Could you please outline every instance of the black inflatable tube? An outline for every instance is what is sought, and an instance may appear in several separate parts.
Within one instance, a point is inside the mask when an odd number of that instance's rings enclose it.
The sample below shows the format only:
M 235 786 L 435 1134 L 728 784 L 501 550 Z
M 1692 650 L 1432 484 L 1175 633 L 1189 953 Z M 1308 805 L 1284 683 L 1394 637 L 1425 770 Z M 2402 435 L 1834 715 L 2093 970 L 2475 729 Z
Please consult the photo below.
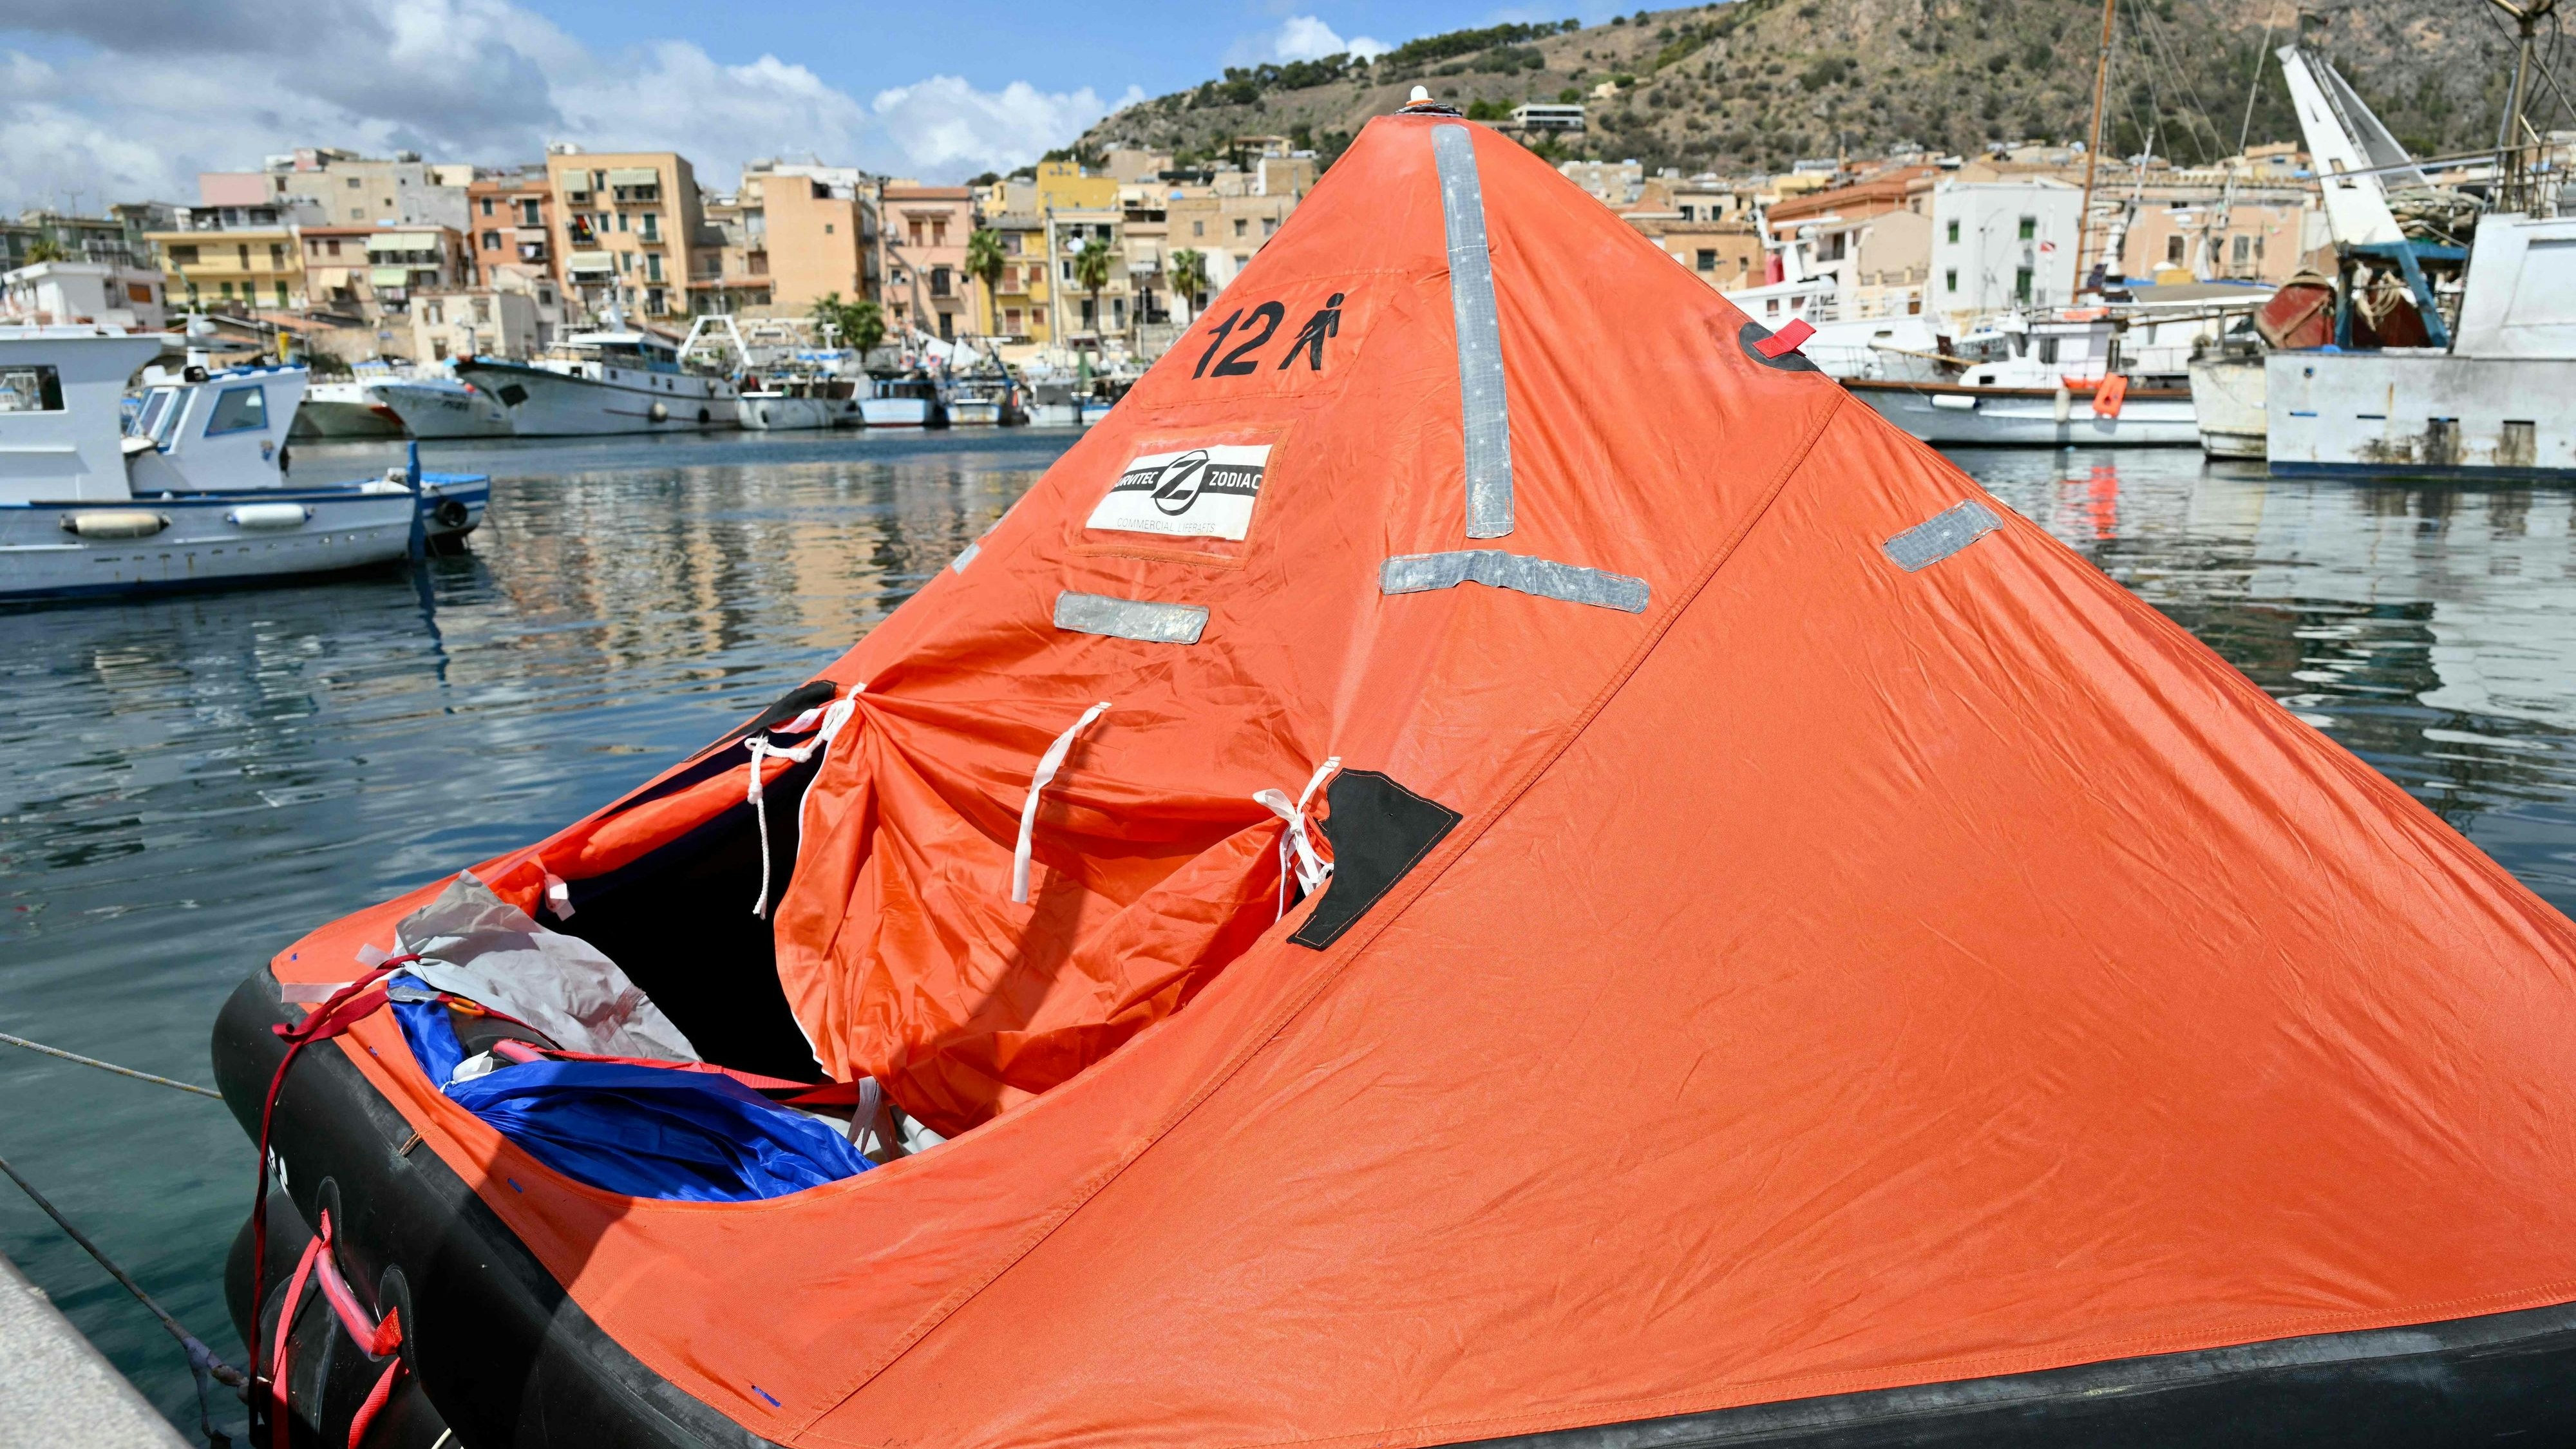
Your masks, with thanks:
M 402 1151 L 413 1130 L 332 1042 L 301 1052 L 277 1105 L 272 1135 L 296 1221 L 281 1230 L 274 1200 L 266 1298 L 273 1306 L 320 1205 L 333 1201 L 334 1249 L 351 1288 L 380 1316 L 391 1284 L 410 1300 L 404 1349 L 413 1379 L 457 1442 L 479 1449 L 556 1449 L 612 1445 L 627 1449 L 776 1449 L 773 1445 L 661 1378 L 603 1332 L 459 1176 L 426 1147 Z M 235 990 L 217 1019 L 211 1050 L 218 1084 L 249 1139 L 256 1142 L 261 1104 L 285 1047 L 269 1027 L 301 1016 L 284 1008 L 274 976 L 263 968 Z M 227 1280 L 236 1326 L 247 1331 L 247 1262 Z M 335 1390 L 324 1427 L 345 1415 Z M 298 1425 L 301 1443 L 316 1426 Z M 386 1444 L 409 1442 L 389 1432 Z
M 1473 1449 L 1888 1449 L 1892 1446 L 2099 1446 L 2110 1449 L 2215 1445 L 2390 1449 L 2494 1443 L 2576 1444 L 2576 1304 L 2382 1330 L 2311 1336 L 1889 1390 L 1820 1397 L 1486 1441 Z M 302 1053 L 279 1104 L 273 1137 L 287 1166 L 292 1225 L 271 1229 L 271 1302 L 320 1205 L 330 1203 L 343 1272 L 379 1313 L 390 1289 L 408 1298 L 412 1373 L 459 1442 L 475 1446 L 776 1449 L 648 1369 L 605 1334 L 452 1170 L 428 1150 L 400 1151 L 412 1129 L 334 1046 Z M 268 1027 L 291 1017 L 265 969 L 237 988 L 218 1020 L 213 1050 L 219 1086 L 254 1141 L 260 1102 L 284 1048 Z M 247 1252 L 229 1284 L 238 1326 L 246 1305 Z

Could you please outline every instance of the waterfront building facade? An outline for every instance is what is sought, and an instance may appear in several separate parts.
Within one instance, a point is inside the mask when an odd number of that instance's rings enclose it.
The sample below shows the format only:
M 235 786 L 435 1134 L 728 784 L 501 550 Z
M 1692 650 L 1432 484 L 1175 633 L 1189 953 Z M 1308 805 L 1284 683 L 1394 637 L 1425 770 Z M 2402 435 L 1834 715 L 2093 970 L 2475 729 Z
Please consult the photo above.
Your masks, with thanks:
M 555 191 L 543 166 L 527 166 L 480 173 L 467 185 L 468 231 L 474 276 L 483 285 L 513 284 L 533 295 L 540 280 L 559 286 L 563 279 L 561 253 L 555 243 Z
M 591 153 L 557 142 L 547 158 L 548 183 L 554 194 L 554 240 L 564 259 L 564 285 L 581 310 L 596 321 L 617 305 L 629 322 L 685 317 L 689 310 L 687 278 L 703 221 L 702 203 L 691 164 L 675 152 Z M 721 240 L 703 250 L 720 251 Z
M 1940 315 L 1946 331 L 1958 332 L 1985 318 L 2014 310 L 2038 311 L 2067 306 L 2074 300 L 2082 191 L 2078 186 L 2045 175 L 2025 179 L 1985 181 L 1942 180 L 1933 187 L 1930 213 L 1933 231 L 1926 312 Z
M 190 209 L 184 229 L 148 234 L 148 238 L 163 259 L 165 297 L 190 309 L 222 307 L 238 311 L 271 308 L 289 310 L 304 307 L 306 296 L 300 240 L 294 228 L 284 224 L 252 225 L 230 228 L 198 224 L 218 208 Z
M 934 187 L 898 180 L 882 187 L 878 231 L 883 299 L 891 329 L 912 329 L 946 341 L 982 331 L 983 308 L 976 305 L 966 267 L 967 243 L 978 222 L 974 194 L 968 187 Z
M 542 317 L 533 292 L 482 286 L 423 291 L 412 298 L 408 313 L 413 358 L 434 363 L 464 356 L 487 356 L 521 361 L 537 355 L 554 340 L 552 326 Z

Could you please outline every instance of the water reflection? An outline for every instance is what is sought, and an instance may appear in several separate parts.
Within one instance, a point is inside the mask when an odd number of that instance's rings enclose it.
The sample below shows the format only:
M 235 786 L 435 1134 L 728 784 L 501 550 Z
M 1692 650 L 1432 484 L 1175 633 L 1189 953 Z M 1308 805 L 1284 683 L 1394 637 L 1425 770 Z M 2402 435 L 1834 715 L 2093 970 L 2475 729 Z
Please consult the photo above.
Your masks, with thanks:
M 763 705 L 864 634 L 990 524 L 1072 439 L 1022 431 L 913 438 L 668 439 L 433 449 L 430 466 L 490 471 L 500 483 L 473 553 L 368 581 L 0 616 L 0 1029 L 202 1082 L 212 1013 L 238 977 L 304 929 L 530 838 L 599 805 Z M 2570 494 L 2307 484 L 2207 469 L 2189 452 L 1959 454 L 2001 497 L 2199 636 L 2273 695 L 2389 774 L 2564 910 L 2576 904 L 2576 601 L 2569 585 Z M 238 1361 L 214 1276 L 252 1188 L 249 1152 L 221 1107 L 21 1053 L 0 1058 L 0 1154 L 21 1165 L 188 1323 Z M 166 1410 L 186 1412 L 190 1379 L 159 1331 L 21 1201 L 0 1196 L 0 1243 Z M 398 460 L 394 450 L 299 444 L 298 472 L 357 478 Z

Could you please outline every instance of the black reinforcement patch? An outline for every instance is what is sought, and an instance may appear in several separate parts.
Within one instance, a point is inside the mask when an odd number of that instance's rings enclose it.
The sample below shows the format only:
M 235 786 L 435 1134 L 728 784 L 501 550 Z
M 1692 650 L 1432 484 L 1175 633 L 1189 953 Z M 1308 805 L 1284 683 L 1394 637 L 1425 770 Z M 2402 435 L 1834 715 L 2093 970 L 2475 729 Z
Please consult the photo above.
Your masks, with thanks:
M 1333 873 L 1308 918 L 1288 939 L 1318 951 L 1330 946 L 1435 847 L 1463 817 L 1457 812 L 1409 791 L 1385 775 L 1373 771 L 1345 770 L 1333 778 L 1326 789 L 1330 816 L 1320 826 L 1335 856 Z

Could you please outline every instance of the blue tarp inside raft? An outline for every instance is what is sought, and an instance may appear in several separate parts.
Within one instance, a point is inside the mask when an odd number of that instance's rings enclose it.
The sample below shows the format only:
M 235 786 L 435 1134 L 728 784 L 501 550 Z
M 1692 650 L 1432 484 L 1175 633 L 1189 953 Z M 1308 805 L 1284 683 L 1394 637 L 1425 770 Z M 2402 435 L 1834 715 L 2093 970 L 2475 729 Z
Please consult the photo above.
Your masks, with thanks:
M 508 1065 L 466 1082 L 449 1081 L 464 1054 L 441 1002 L 395 1002 L 393 1008 L 416 1060 L 448 1095 L 542 1162 L 573 1179 L 604 1190 L 645 1198 L 709 1201 L 747 1201 L 781 1196 L 855 1175 L 873 1165 L 825 1122 L 773 1103 L 726 1076 L 610 1063 L 548 1061 Z

